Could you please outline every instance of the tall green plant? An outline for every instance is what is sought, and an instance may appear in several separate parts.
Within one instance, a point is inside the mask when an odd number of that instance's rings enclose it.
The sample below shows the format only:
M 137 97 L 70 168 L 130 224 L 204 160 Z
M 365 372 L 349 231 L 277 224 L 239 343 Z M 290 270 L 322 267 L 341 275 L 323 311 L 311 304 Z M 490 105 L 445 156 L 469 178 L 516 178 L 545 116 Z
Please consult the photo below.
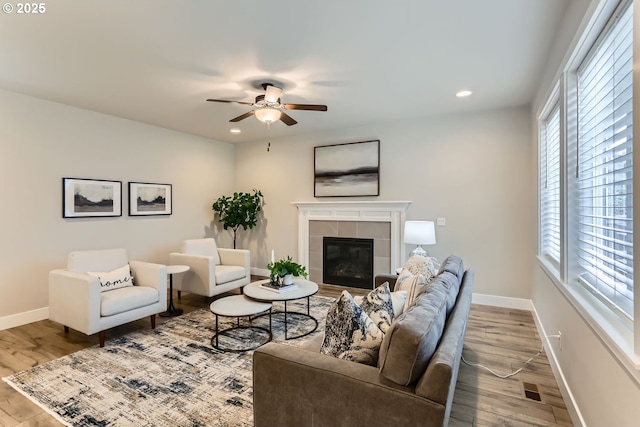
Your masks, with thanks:
M 218 215 L 224 229 L 232 229 L 233 233 L 233 247 L 236 248 L 236 244 L 237 230 L 241 227 L 245 230 L 254 228 L 257 224 L 258 214 L 262 209 L 263 201 L 263 194 L 258 190 L 253 188 L 253 193 L 236 192 L 231 196 L 222 196 L 213 203 L 212 208 Z

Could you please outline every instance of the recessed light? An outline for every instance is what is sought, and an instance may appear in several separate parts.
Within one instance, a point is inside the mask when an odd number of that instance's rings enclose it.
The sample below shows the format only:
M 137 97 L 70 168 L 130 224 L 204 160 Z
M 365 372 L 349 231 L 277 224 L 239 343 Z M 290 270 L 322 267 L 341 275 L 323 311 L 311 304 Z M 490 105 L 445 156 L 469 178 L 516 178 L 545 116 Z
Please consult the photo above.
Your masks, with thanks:
M 230 129 L 230 132 L 234 134 L 239 134 L 241 133 L 241 129 L 237 128 L 234 128 Z
M 467 90 L 463 90 L 456 93 L 456 97 L 461 98 L 470 96 L 472 93 L 471 91 Z

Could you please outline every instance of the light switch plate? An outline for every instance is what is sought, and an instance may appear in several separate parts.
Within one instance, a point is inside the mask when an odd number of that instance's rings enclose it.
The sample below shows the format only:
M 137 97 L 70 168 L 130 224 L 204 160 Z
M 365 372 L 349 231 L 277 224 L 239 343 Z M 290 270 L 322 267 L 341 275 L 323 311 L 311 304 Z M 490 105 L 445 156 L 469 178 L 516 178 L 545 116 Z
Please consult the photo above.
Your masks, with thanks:
M 437 218 L 437 225 L 440 226 L 446 226 L 446 218 L 440 217 L 441 218 Z

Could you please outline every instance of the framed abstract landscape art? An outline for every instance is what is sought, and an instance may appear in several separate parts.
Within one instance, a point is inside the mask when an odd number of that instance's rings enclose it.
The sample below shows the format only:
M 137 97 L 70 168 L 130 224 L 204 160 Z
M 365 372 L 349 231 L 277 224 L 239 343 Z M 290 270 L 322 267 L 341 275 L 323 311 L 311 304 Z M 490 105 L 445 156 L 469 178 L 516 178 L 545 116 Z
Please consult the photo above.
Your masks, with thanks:
M 118 181 L 99 180 L 95 179 L 63 178 L 63 218 L 96 217 L 113 217 L 122 215 L 122 183 Z
M 172 215 L 172 188 L 171 184 L 144 183 L 138 182 L 129 182 L 129 216 L 136 216 L 163 215 Z
M 373 196 L 379 196 L 379 140 L 342 144 L 314 147 L 314 197 Z

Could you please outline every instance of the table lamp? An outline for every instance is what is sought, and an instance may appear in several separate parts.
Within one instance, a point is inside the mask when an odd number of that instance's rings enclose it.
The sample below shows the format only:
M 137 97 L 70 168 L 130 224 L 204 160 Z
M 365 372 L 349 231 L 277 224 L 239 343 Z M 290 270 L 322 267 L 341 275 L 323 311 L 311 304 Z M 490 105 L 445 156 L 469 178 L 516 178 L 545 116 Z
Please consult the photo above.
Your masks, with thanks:
M 422 247 L 422 245 L 432 245 L 436 244 L 435 229 L 435 225 L 433 221 L 406 221 L 404 229 L 404 243 L 417 245 L 416 249 L 411 252 L 411 256 L 415 255 L 428 256 L 428 253 Z

